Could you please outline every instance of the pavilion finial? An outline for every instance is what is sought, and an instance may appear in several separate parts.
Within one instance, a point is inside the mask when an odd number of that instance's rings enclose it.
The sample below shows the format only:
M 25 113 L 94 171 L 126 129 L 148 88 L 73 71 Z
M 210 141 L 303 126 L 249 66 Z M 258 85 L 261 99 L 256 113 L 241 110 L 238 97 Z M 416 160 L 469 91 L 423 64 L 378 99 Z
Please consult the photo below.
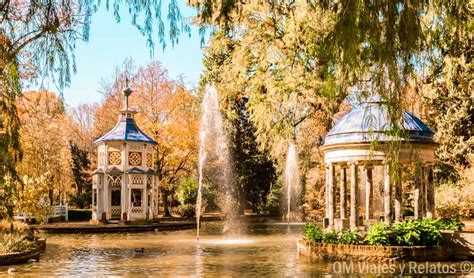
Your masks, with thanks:
M 127 112 L 128 110 L 128 99 L 131 94 L 133 91 L 129 86 L 129 80 L 127 76 L 125 81 L 126 83 L 126 87 L 123 91 L 123 93 L 125 97 L 124 102 L 125 100 L 124 107 L 124 108 Z

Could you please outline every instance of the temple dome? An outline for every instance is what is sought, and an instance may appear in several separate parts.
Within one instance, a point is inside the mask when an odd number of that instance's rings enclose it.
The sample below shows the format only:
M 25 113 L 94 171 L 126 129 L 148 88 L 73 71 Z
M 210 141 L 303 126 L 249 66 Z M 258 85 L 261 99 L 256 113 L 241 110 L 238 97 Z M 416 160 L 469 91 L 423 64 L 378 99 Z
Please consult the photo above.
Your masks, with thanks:
M 354 109 L 338 121 L 325 137 L 323 146 L 353 143 L 366 143 L 376 141 L 385 142 L 392 141 L 393 137 L 389 133 L 390 129 L 390 124 L 386 105 L 378 98 L 373 98 L 362 103 L 359 107 Z M 403 111 L 402 113 L 403 121 L 401 127 L 406 137 L 401 139 L 405 141 L 425 143 L 435 143 L 433 139 L 433 132 L 418 118 L 409 112 Z
M 126 81 L 126 87 L 123 91 L 124 99 L 124 109 L 120 112 L 119 119 L 115 127 L 103 136 L 92 143 L 95 144 L 102 142 L 113 141 L 120 141 L 141 142 L 156 145 L 157 142 L 145 134 L 137 125 L 133 117 L 136 111 L 129 110 L 128 99 L 132 92 L 133 92 L 128 85 L 128 78 Z
M 115 127 L 106 134 L 100 138 L 93 142 L 96 144 L 101 142 L 112 141 L 125 141 L 140 142 L 152 144 L 157 144 L 155 140 L 146 135 L 137 125 L 134 119 L 130 116 L 124 116 L 122 115 L 119 120 Z

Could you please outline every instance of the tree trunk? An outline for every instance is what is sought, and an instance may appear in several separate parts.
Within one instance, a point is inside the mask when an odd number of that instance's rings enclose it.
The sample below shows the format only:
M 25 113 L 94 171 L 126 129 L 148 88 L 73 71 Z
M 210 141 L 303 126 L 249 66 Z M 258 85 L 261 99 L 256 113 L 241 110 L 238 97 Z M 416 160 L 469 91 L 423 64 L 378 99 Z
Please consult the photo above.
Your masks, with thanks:
M 171 217 L 171 214 L 169 208 L 169 204 L 168 200 L 169 194 L 167 191 L 163 191 L 162 193 L 163 199 L 164 215 L 164 217 Z
M 54 202 L 54 190 L 51 188 L 48 193 L 49 193 L 50 206 L 53 206 Z
M 83 186 L 81 185 L 76 185 L 77 189 L 77 195 L 78 197 L 82 194 L 83 190 Z

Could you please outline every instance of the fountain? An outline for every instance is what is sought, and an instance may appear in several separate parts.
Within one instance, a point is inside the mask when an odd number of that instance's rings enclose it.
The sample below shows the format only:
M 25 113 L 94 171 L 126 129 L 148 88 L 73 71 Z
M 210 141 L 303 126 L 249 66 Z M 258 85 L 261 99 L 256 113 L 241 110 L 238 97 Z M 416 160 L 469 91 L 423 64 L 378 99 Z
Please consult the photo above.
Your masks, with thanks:
M 285 185 L 284 191 L 288 195 L 286 196 L 287 206 L 287 223 L 290 223 L 291 210 L 296 207 L 299 201 L 300 195 L 300 178 L 298 162 L 298 156 L 295 145 L 292 142 L 289 146 L 287 154 L 287 158 L 285 166 L 285 181 L 284 185 Z
M 222 231 L 225 233 L 231 229 L 231 225 L 235 222 L 237 213 L 236 208 L 237 208 L 234 195 L 234 188 L 232 182 L 230 156 L 227 137 L 224 128 L 217 92 L 214 87 L 208 85 L 205 90 L 201 111 L 200 139 L 199 154 L 199 162 L 198 169 L 199 173 L 198 184 L 198 189 L 196 207 L 197 241 L 199 239 L 200 225 L 200 221 L 202 210 L 202 194 L 204 179 L 204 170 L 207 160 L 213 155 L 217 158 L 217 162 L 222 176 L 220 181 L 221 185 L 221 190 L 224 194 L 221 206 L 223 212 L 225 216 L 224 230 Z

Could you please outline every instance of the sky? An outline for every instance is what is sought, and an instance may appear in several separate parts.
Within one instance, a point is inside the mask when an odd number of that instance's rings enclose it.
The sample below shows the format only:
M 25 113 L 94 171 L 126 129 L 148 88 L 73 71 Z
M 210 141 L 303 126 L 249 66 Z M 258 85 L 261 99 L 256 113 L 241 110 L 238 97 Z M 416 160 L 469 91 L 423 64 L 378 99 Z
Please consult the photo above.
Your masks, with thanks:
M 136 27 L 131 25 L 130 18 L 126 12 L 121 13 L 121 22 L 117 23 L 111 10 L 107 11 L 103 4 L 92 18 L 89 41 L 77 43 L 75 53 L 77 68 L 77 73 L 71 77 L 71 87 L 63 89 L 63 96 L 67 105 L 74 106 L 85 103 L 99 102 L 103 97 L 98 91 L 101 78 L 107 78 L 111 76 L 116 66 L 120 66 L 126 58 L 131 57 L 137 66 L 144 65 L 152 60 L 159 60 L 167 71 L 172 79 L 181 75 L 185 75 L 185 81 L 191 86 L 196 86 L 203 68 L 202 59 L 201 39 L 196 27 L 192 26 L 191 38 L 187 35 L 181 35 L 178 44 L 173 47 L 169 41 L 165 49 L 155 40 L 154 56 L 150 57 L 150 50 L 147 46 L 145 37 L 140 34 Z M 188 17 L 194 16 L 194 10 L 184 6 L 184 1 L 179 1 L 184 15 Z M 163 13 L 165 17 L 167 8 L 164 4 Z

